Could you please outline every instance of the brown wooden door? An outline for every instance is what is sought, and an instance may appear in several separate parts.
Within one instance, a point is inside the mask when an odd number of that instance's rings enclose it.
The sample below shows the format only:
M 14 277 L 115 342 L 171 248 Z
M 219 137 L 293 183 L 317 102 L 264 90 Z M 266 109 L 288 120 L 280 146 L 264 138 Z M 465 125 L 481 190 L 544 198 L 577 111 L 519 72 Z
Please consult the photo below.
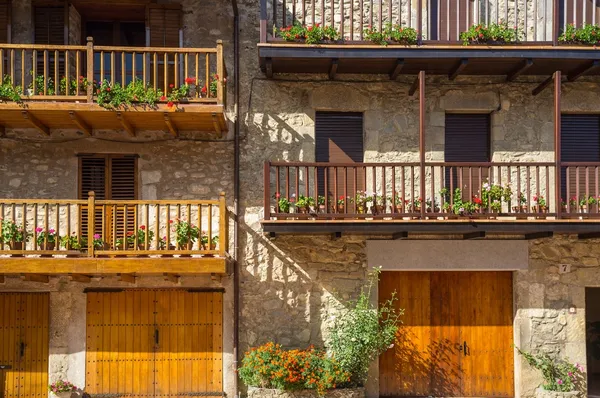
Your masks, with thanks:
M 511 272 L 383 272 L 379 287 L 380 302 L 388 299 L 395 290 L 398 296 L 396 307 L 404 309 L 403 324 L 399 331 L 395 345 L 380 357 L 380 396 L 513 396 L 512 276 Z
M 0 382 L 5 398 L 30 398 L 46 396 L 48 383 L 49 297 L 48 293 L 0 293 L 0 364 L 10 366 L 11 370 L 0 370 Z
M 221 396 L 222 390 L 222 292 L 193 292 L 173 290 L 127 290 L 115 292 L 88 292 L 86 391 L 92 394 L 118 394 L 123 397 L 131 396 L 152 396 L 187 397 L 191 395 Z

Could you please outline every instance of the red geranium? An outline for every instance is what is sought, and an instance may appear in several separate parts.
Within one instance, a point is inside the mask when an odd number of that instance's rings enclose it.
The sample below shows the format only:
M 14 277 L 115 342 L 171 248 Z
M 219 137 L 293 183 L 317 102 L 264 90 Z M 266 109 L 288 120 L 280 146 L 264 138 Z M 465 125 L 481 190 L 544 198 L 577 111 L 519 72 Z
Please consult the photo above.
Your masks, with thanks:
M 167 104 L 168 107 L 171 108 L 175 105 L 174 104 L 172 101 L 169 101 Z

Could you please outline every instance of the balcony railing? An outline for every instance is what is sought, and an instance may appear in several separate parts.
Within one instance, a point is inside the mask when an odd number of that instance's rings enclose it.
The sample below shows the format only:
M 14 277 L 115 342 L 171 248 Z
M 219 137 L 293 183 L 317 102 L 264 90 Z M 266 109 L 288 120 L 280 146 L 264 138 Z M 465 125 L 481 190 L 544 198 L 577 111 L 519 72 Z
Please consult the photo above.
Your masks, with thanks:
M 600 163 L 562 163 L 558 187 L 555 163 L 467 163 L 427 162 L 422 168 L 419 162 L 409 163 L 352 163 L 348 164 L 265 162 L 264 191 L 265 220 L 308 219 L 425 219 L 476 218 L 488 219 L 502 217 L 525 218 L 600 218 L 598 206 L 599 193 Z
M 333 26 L 345 41 L 364 41 L 364 30 L 371 27 L 380 31 L 388 23 L 416 29 L 422 41 L 447 42 L 458 42 L 461 33 L 474 24 L 507 22 L 509 26 L 517 26 L 523 33 L 522 41 L 554 43 L 567 24 L 580 26 L 584 23 L 593 24 L 600 22 L 600 14 L 596 1 L 584 0 L 527 0 L 523 2 L 503 2 L 499 0 L 412 0 L 406 1 L 384 0 L 262 0 L 262 14 L 261 20 L 262 42 L 269 41 L 269 37 L 275 29 L 298 23 L 309 26 L 319 24 L 323 26 Z
M 102 83 L 106 82 L 107 86 L 118 84 L 124 87 L 136 79 L 143 87 L 161 91 L 167 98 L 156 97 L 157 102 L 169 102 L 169 93 L 188 82 L 192 82 L 190 93 L 183 101 L 193 103 L 224 104 L 224 93 L 225 71 L 222 42 L 218 41 L 215 48 L 163 48 L 151 47 L 147 48 L 129 47 L 94 46 L 92 38 L 88 38 L 87 46 L 63 45 L 16 44 L 0 44 L 0 74 L 6 83 L 10 83 L 23 100 L 94 102 Z
M 147 201 L 143 200 L 122 201 L 116 200 L 95 200 L 95 195 L 91 192 L 88 200 L 4 199 L 0 199 L 0 216 L 3 228 L 0 238 L 0 255 L 22 256 L 27 255 L 83 257 L 144 256 L 179 257 L 183 256 L 226 257 L 228 244 L 227 227 L 227 212 L 224 193 L 218 200 L 184 201 L 170 200 Z

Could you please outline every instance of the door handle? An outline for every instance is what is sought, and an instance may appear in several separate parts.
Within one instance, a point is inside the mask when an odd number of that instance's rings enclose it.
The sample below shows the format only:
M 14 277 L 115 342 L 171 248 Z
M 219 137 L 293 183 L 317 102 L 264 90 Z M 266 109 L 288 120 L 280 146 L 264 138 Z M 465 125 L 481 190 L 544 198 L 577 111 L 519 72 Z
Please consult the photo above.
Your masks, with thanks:
M 456 347 L 459 352 L 462 352 L 463 350 L 463 345 L 459 343 L 458 344 L 457 342 Z
M 155 329 L 154 336 L 155 341 L 155 345 L 158 346 L 159 344 L 159 330 L 157 329 Z
M 469 349 L 467 345 L 467 343 L 465 340 L 463 343 L 463 350 L 464 356 L 465 356 L 469 355 L 468 351 Z
M 19 350 L 21 359 L 22 358 L 24 357 L 25 353 L 26 344 L 22 341 L 20 343 Z

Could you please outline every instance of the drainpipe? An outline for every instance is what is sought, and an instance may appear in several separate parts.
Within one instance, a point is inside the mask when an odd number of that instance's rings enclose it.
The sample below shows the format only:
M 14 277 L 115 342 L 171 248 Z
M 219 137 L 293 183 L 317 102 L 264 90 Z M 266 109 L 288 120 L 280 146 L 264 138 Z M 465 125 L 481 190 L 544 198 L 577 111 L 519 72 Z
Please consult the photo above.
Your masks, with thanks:
M 233 326 L 234 330 L 233 343 L 234 369 L 235 369 L 234 386 L 234 395 L 239 398 L 239 380 L 237 372 L 239 357 L 239 301 L 240 295 L 239 291 L 240 287 L 239 266 L 239 246 L 238 242 L 239 228 L 239 206 L 240 190 L 239 186 L 240 180 L 240 114 L 239 99 L 240 95 L 239 46 L 239 13 L 237 0 L 232 0 L 234 32 L 233 38 L 234 44 L 234 92 L 235 110 L 234 133 L 234 239 L 234 258 L 233 265 L 234 301 L 233 305 L 234 317 Z

